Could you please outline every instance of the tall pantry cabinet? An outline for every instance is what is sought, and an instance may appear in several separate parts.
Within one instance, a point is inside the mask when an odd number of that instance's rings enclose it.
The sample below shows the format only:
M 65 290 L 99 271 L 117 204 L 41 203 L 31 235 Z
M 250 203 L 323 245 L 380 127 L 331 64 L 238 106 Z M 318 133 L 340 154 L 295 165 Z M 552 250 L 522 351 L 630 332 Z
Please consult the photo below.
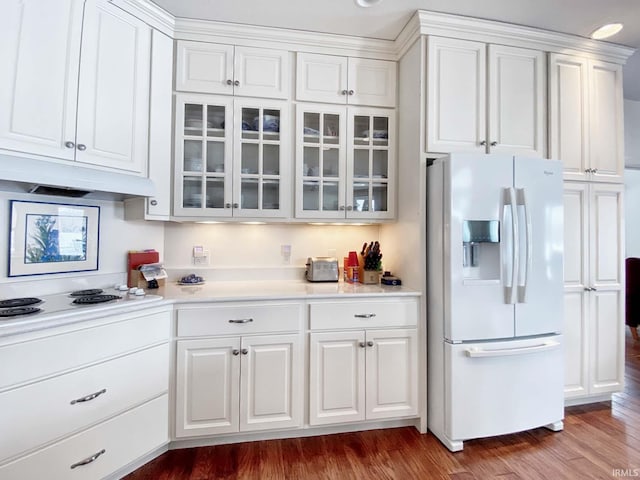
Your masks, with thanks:
M 565 166 L 565 269 L 565 395 L 570 402 L 581 403 L 587 400 L 604 397 L 622 389 L 624 374 L 624 266 L 623 153 L 622 69 L 620 65 L 586 57 L 552 53 L 549 58 L 550 157 L 562 160 Z

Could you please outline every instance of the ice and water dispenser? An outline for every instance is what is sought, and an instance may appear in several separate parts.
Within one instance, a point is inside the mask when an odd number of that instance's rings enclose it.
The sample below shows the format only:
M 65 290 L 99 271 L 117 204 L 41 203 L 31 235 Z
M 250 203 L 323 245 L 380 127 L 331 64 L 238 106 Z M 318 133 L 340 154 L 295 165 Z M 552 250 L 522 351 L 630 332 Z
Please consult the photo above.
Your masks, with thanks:
M 463 261 L 464 277 L 469 279 L 484 280 L 500 280 L 500 222 L 497 220 L 464 220 L 462 237 L 463 247 Z

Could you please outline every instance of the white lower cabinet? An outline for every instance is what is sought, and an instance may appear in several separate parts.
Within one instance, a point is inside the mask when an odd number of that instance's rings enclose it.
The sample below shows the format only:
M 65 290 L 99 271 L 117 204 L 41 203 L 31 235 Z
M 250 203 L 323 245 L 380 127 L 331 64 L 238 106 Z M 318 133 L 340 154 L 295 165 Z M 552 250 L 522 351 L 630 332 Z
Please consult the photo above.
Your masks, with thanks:
M 330 332 L 311 332 L 310 337 L 310 406 L 309 425 L 318 425 L 417 415 L 417 329 L 401 329 L 396 330 L 382 330 Z
M 298 334 L 180 340 L 177 342 L 176 409 L 176 438 L 273 429 L 301 427 L 302 423 L 302 367 L 301 340 Z

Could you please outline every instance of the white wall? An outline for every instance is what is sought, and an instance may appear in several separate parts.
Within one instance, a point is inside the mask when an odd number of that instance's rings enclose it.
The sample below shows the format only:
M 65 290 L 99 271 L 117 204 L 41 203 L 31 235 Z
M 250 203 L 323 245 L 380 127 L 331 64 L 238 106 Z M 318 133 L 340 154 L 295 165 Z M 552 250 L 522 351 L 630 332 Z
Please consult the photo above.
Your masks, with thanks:
M 625 144 L 625 165 L 630 166 L 635 166 L 640 167 L 640 101 L 626 100 L 624 100 Z
M 640 169 L 640 144 L 640 101 L 624 100 L 625 133 L 625 165 L 635 167 L 637 169 L 625 168 L 625 241 L 626 257 L 640 257 Z
M 0 299 L 14 296 L 39 295 L 59 292 L 88 287 L 102 287 L 126 280 L 126 269 L 127 251 L 132 250 L 154 248 L 163 254 L 164 248 L 164 227 L 162 223 L 150 222 L 133 222 L 124 220 L 124 207 L 122 202 L 56 197 L 18 193 L 0 192 Z M 99 266 L 99 271 L 22 277 L 8 277 L 9 221 L 10 216 L 9 203 L 10 199 L 73 204 L 96 205 L 100 207 Z

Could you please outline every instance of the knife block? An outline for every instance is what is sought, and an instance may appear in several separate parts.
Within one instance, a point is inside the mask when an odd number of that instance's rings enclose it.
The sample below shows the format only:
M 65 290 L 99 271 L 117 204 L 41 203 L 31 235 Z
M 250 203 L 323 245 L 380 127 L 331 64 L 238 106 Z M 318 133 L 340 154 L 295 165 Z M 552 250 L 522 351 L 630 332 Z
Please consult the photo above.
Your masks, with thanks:
M 366 270 L 365 271 L 363 267 L 359 267 L 359 279 L 360 283 L 365 284 L 380 284 L 380 279 L 382 275 L 382 271 L 374 270 Z

